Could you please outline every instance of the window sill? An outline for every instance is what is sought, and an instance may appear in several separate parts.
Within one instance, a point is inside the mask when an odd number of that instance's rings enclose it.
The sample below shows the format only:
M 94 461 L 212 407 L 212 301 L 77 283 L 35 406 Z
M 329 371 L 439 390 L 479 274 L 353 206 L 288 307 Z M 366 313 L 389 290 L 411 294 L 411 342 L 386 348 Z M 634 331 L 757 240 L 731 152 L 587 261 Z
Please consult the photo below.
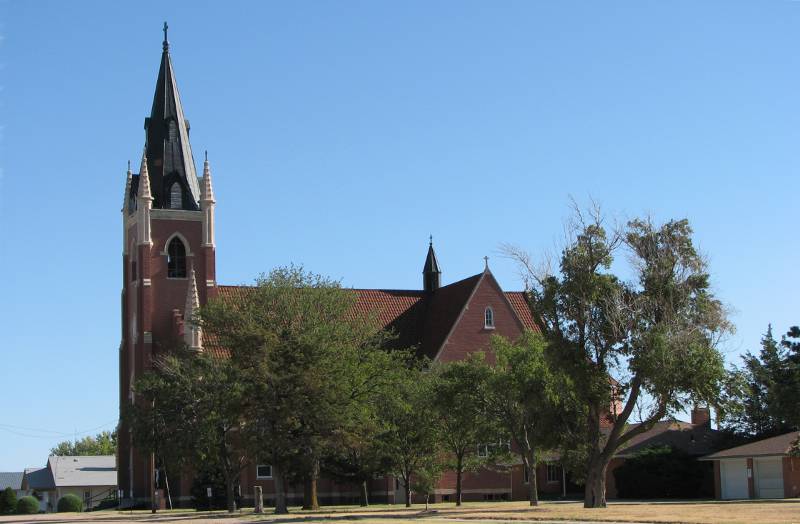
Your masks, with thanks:
M 483 329 L 487 331 L 492 331 L 496 329 L 494 326 L 484 326 L 484 328 Z

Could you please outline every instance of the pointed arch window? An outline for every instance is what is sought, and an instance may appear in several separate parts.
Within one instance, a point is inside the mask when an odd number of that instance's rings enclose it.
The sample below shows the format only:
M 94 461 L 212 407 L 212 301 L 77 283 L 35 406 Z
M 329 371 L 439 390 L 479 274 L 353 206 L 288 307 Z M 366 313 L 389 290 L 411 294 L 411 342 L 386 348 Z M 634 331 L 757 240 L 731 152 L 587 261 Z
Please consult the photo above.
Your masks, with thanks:
M 176 182 L 171 185 L 170 191 L 170 209 L 182 209 L 182 190 L 180 184 Z
M 490 306 L 485 308 L 484 322 L 485 320 L 484 329 L 495 329 L 494 319 L 494 315 L 493 310 Z
M 175 237 L 169 242 L 167 262 L 168 269 L 167 274 L 168 278 L 186 278 L 187 274 L 186 267 L 186 252 L 184 244 L 179 238 Z

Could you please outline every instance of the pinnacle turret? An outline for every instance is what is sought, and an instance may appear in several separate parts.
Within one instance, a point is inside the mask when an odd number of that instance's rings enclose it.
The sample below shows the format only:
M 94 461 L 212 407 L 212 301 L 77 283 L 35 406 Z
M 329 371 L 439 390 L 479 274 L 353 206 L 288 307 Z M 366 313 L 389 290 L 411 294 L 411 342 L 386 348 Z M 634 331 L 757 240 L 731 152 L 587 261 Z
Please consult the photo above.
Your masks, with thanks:
M 131 164 L 128 160 L 128 166 L 126 174 L 126 180 L 124 194 L 123 204 L 122 208 L 122 212 L 125 213 L 128 206 L 128 203 L 130 199 L 130 194 L 132 181 L 132 177 Z
M 192 266 L 189 277 L 184 313 L 184 340 L 189 349 L 196 351 L 202 351 L 202 335 L 200 326 L 194 323 L 197 319 L 195 317 L 200 307 L 199 295 L 196 280 L 196 276 L 194 266 Z
M 145 152 L 142 158 L 140 169 L 139 178 L 137 199 L 139 200 L 146 199 L 151 200 L 153 199 L 151 191 L 150 178 L 148 170 L 148 160 Z
M 207 153 L 206 151 L 205 156 L 203 174 L 203 183 L 201 197 L 201 209 L 205 207 L 202 203 L 215 203 L 211 172 Z

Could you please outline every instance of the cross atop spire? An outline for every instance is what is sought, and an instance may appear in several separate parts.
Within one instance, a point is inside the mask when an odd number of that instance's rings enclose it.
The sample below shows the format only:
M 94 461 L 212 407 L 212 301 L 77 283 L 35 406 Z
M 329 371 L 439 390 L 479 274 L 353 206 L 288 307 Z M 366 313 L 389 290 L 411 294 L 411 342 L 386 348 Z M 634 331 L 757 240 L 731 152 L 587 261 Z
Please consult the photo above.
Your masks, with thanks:
M 164 53 L 165 51 L 166 53 L 169 49 L 169 43 L 167 35 L 168 31 L 168 25 L 166 21 L 165 20 L 163 27 L 164 39 L 162 45 Z
M 482 257 L 484 258 L 485 266 L 485 270 L 488 270 L 488 263 L 489 257 L 487 256 Z

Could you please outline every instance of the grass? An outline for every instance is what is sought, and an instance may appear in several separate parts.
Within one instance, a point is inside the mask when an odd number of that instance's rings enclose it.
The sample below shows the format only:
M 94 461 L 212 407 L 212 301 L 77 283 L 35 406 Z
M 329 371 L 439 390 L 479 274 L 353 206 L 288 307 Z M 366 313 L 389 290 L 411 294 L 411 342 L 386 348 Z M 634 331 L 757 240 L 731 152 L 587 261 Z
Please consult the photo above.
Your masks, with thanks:
M 255 515 L 249 508 L 231 516 L 224 512 L 198 512 L 183 510 L 162 511 L 153 516 L 149 511 L 107 511 L 78 514 L 55 514 L 25 517 L 24 521 L 63 522 L 67 521 L 108 522 L 213 522 L 222 523 L 233 522 L 291 524 L 350 522 L 354 521 L 375 523 L 408 524 L 451 524 L 456 522 L 472 524 L 506 522 L 563 521 L 630 522 L 705 524 L 800 524 L 800 498 L 785 501 L 701 502 L 617 502 L 604 509 L 583 509 L 582 504 L 571 502 L 545 502 L 533 509 L 524 502 L 500 502 L 466 503 L 458 509 L 452 503 L 432 504 L 426 513 L 423 505 L 415 505 L 410 509 L 395 505 L 379 505 L 363 508 L 356 506 L 328 506 L 316 511 L 302 511 L 298 508 L 291 508 L 289 515 Z M 21 522 L 18 517 L 0 517 L 0 522 Z

